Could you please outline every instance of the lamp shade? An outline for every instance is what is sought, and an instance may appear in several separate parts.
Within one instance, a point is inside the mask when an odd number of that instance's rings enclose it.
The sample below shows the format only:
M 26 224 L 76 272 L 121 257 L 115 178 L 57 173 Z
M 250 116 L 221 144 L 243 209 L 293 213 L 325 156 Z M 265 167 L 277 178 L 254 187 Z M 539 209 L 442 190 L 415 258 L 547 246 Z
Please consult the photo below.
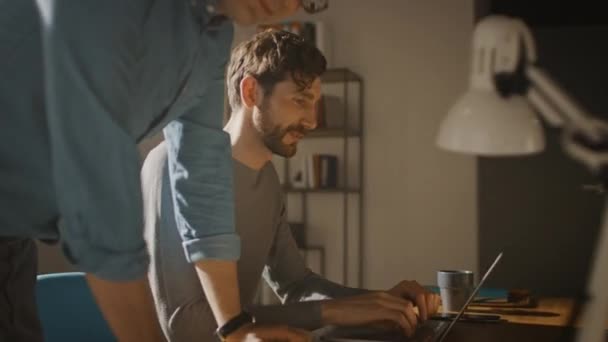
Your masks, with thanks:
M 438 146 L 449 151 L 489 156 L 501 156 L 533 154 L 543 150 L 545 145 L 544 133 L 541 124 L 530 105 L 524 97 L 518 95 L 504 98 L 492 90 L 488 89 L 471 88 L 451 109 L 440 125 L 437 141 Z

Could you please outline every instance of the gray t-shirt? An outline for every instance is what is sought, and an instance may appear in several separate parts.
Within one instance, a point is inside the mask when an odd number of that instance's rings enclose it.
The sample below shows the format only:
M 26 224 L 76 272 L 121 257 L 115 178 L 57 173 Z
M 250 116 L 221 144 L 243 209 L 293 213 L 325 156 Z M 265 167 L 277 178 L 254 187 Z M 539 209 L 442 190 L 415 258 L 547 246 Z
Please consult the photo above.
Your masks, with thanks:
M 276 171 L 270 161 L 260 170 L 252 169 L 234 159 L 234 181 L 236 220 L 236 229 L 241 239 L 241 256 L 237 264 L 241 303 L 242 307 L 249 309 L 260 323 L 278 323 L 311 330 L 321 327 L 321 310 L 319 300 L 359 294 L 367 291 L 342 286 L 324 279 L 307 268 L 290 231 L 286 216 L 284 198 Z M 213 341 L 216 323 L 193 265 L 187 262 L 172 209 L 165 144 L 161 143 L 147 157 L 142 170 L 142 186 L 144 201 L 145 233 L 151 259 L 149 278 L 160 323 L 169 341 Z M 260 306 L 251 306 L 262 275 L 284 305 Z

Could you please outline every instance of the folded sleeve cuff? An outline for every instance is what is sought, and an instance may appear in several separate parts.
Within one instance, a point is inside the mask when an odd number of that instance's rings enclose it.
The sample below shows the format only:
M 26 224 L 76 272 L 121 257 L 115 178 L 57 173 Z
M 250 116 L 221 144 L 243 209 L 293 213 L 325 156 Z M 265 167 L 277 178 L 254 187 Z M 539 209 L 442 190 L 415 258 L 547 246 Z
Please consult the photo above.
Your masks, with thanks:
M 69 247 L 65 242 L 62 246 L 64 253 L 70 262 L 74 264 L 77 269 L 83 272 L 90 273 L 102 279 L 109 281 L 130 281 L 142 278 L 146 275 L 149 264 L 149 257 L 145 247 L 134 251 L 123 252 L 107 251 L 103 248 L 99 248 L 93 245 L 86 246 L 86 253 L 81 253 Z M 83 247 L 82 245 L 76 248 L 79 250 Z M 81 254 L 78 258 L 73 254 Z
M 183 242 L 183 246 L 187 260 L 191 263 L 207 259 L 232 260 L 238 260 L 240 256 L 241 245 L 239 236 L 236 234 L 222 234 L 201 238 L 193 239 Z
M 145 277 L 149 264 L 149 255 L 141 231 L 137 229 L 129 230 L 123 228 L 124 235 L 113 235 L 100 227 L 92 227 L 84 220 L 73 218 L 59 220 L 58 227 L 61 237 L 61 247 L 66 258 L 80 271 L 93 274 L 102 279 L 109 281 L 131 281 Z

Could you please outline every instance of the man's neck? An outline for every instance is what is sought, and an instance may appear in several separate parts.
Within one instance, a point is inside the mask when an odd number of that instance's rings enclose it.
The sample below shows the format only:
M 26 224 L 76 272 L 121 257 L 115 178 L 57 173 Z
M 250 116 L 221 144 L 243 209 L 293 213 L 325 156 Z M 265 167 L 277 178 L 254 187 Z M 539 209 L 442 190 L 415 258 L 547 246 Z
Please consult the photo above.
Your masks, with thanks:
M 263 143 L 257 132 L 254 128 L 249 116 L 245 113 L 241 111 L 231 113 L 229 122 L 224 126 L 224 130 L 230 135 L 232 150 L 232 157 L 241 163 L 253 169 L 258 170 L 262 168 L 272 157 L 272 153 Z

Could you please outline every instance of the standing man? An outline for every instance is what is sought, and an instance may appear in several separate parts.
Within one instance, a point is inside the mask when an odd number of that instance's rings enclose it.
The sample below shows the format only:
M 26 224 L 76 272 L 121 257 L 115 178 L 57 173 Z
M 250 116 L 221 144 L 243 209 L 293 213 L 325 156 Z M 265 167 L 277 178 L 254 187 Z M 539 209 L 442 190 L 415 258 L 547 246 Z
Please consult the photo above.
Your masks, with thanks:
M 415 281 L 402 281 L 386 292 L 344 287 L 311 272 L 306 266 L 291 234 L 286 215 L 284 195 L 271 159 L 274 154 L 287 158 L 295 154 L 300 140 L 317 125 L 316 110 L 321 94 L 321 76 L 326 67 L 325 59 L 319 50 L 290 32 L 270 30 L 257 34 L 237 47 L 232 53 L 226 80 L 231 111 L 230 119 L 223 129 L 229 134 L 232 148 L 236 213 L 236 228 L 241 238 L 241 257 L 237 264 L 241 304 L 258 323 L 282 324 L 305 329 L 315 329 L 325 325 L 361 325 L 391 322 L 408 336 L 413 334 L 419 322 L 436 313 L 440 297 L 427 291 Z M 217 325 L 212 316 L 213 303 L 203 290 L 197 275 L 187 258 L 187 246 L 183 242 L 183 228 L 175 220 L 168 145 L 163 142 L 149 153 L 142 169 L 146 237 L 151 257 L 150 282 L 162 328 L 170 342 L 213 341 Z M 255 307 L 251 305 L 262 274 L 284 305 Z M 248 321 L 244 320 L 239 323 L 244 326 Z
M 222 130 L 220 109 L 223 102 L 221 86 L 232 39 L 232 24 L 227 18 L 241 24 L 278 19 L 294 13 L 299 5 L 299 0 L 16 0 L 0 0 L 0 341 L 42 341 L 42 335 L 35 304 L 36 254 L 34 239 L 59 242 L 67 258 L 87 275 L 87 280 L 106 319 L 120 341 L 159 341 L 163 339 L 156 319 L 146 278 L 148 259 L 142 233 L 142 213 L 137 142 L 165 128 L 176 217 L 182 230 L 188 259 L 195 264 L 207 295 L 214 304 L 214 316 L 220 326 L 240 312 L 235 261 L 239 258 L 240 242 L 234 230 L 230 139 Z M 248 334 L 252 337 L 279 337 L 295 340 L 301 336 L 298 332 L 250 326 L 233 340 L 239 340 Z

